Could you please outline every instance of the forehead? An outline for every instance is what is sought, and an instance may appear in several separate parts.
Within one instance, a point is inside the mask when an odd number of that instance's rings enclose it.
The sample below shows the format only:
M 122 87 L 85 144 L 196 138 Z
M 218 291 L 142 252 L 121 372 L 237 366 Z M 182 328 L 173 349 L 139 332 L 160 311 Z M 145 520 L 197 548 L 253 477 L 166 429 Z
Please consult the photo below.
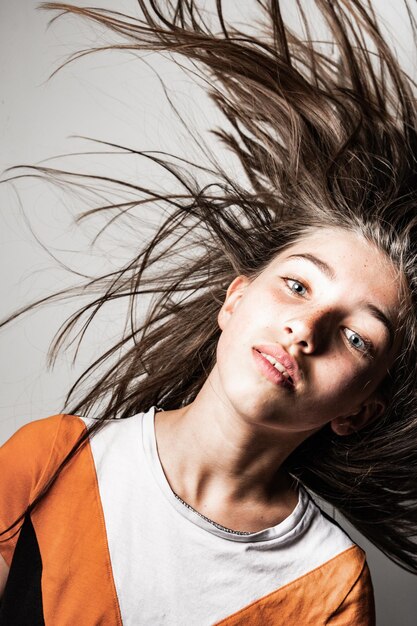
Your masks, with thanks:
M 314 232 L 302 238 L 278 254 L 271 262 L 270 267 L 272 271 L 283 264 L 311 273 L 316 272 L 318 276 L 322 276 L 341 288 L 344 293 L 348 293 L 352 300 L 366 300 L 384 309 L 388 315 L 392 316 L 399 311 L 401 299 L 402 281 L 397 269 L 384 252 L 360 235 L 349 231 L 329 228 Z M 332 270 L 328 274 L 325 270 L 326 266 Z M 319 262 L 314 263 L 312 258 Z

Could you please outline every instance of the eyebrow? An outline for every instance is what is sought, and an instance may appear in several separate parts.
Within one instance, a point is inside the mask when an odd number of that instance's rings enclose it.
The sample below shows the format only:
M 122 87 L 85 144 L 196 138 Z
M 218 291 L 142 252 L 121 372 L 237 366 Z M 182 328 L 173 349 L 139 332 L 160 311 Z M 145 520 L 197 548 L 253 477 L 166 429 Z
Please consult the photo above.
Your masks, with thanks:
M 390 349 L 393 345 L 395 333 L 393 324 L 391 320 L 377 307 L 371 303 L 367 303 L 366 308 L 372 315 L 382 323 L 383 323 L 387 330 L 389 335 L 389 343 L 388 348 Z
M 309 253 L 301 253 L 297 254 L 292 254 L 286 258 L 299 258 L 307 260 L 311 262 L 315 265 L 326 275 L 332 280 L 334 280 L 336 275 L 334 270 L 325 262 L 314 255 Z
M 387 317 L 385 313 L 375 305 L 370 303 L 366 303 L 365 307 L 368 312 L 385 326 L 389 336 L 389 349 L 392 347 L 394 340 L 395 333 L 394 326 L 391 320 Z M 314 255 L 309 253 L 300 253 L 298 254 L 293 254 L 288 256 L 287 259 L 294 258 L 303 259 L 311 262 L 323 273 L 332 280 L 334 280 L 336 276 L 334 269 L 325 262 Z

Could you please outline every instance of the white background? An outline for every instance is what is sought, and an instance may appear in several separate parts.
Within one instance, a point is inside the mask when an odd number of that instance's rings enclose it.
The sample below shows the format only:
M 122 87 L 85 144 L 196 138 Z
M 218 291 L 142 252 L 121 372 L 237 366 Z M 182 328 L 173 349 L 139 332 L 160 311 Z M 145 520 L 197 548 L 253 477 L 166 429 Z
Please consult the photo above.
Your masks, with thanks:
M 202 126 L 212 126 L 217 117 L 208 101 L 172 63 L 154 56 L 146 58 L 146 65 L 131 55 L 112 52 L 88 57 L 68 66 L 48 81 L 48 77 L 69 54 L 80 48 L 104 43 L 101 29 L 93 30 L 75 18 L 65 19 L 47 29 L 48 13 L 37 10 L 34 0 L 0 0 L 0 76 L 1 94 L 0 137 L 0 170 L 19 164 L 44 163 L 52 167 L 65 162 L 49 158 L 64 153 L 93 150 L 98 148 L 70 135 L 88 136 L 139 149 L 161 149 L 193 157 L 193 149 L 164 98 L 160 84 L 152 68 L 156 68 L 185 110 L 190 122 Z M 101 223 L 93 220 L 82 227 L 73 226 L 73 217 L 85 206 L 75 197 L 32 179 L 16 183 L 20 200 L 11 184 L 0 185 L 1 288 L 0 313 L 2 317 L 19 306 L 76 282 L 41 246 L 32 233 L 62 262 L 77 270 L 94 274 L 114 266 L 115 260 L 126 258 L 130 247 L 147 234 L 146 224 L 138 228 L 137 234 L 123 240 L 121 231 L 114 231 L 112 240 L 105 238 L 94 252 L 87 252 L 87 243 Z M 62 322 L 77 308 L 79 301 L 48 305 L 10 325 L 0 333 L 0 442 L 5 440 L 22 424 L 60 411 L 70 383 L 121 330 L 119 311 L 116 306 L 100 318 L 100 323 L 88 333 L 85 346 L 75 367 L 71 365 L 70 353 L 59 358 L 53 371 L 47 371 L 45 363 L 49 343 Z M 349 529 L 354 539 L 366 549 L 376 592 L 378 626 L 415 626 L 417 611 L 417 579 L 394 565 L 354 531 Z M 127 161 L 124 157 L 108 157 L 104 160 L 97 155 L 66 160 L 66 166 L 83 171 L 105 171 L 125 179 L 161 182 L 160 174 L 147 164 Z M 415 56 L 404 13 L 396 0 L 377 4 L 395 36 L 398 53 L 415 77 Z M 134 0 L 99 4 L 121 11 L 134 12 L 136 7 Z

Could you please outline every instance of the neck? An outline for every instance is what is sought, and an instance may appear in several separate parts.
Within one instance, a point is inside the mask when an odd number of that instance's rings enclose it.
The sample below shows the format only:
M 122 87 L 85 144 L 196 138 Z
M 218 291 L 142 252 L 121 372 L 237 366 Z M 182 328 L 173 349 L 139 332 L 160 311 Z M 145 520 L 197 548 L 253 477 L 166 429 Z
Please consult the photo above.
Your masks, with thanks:
M 273 515 L 282 509 L 282 519 L 291 512 L 297 502 L 297 491 L 293 480 L 282 467 L 284 461 L 300 442 L 295 436 L 275 433 L 271 427 L 252 419 L 225 403 L 213 386 L 215 375 L 210 375 L 197 397 L 192 403 L 178 410 L 159 412 L 155 414 L 155 430 L 159 456 L 167 478 L 173 491 L 194 508 L 205 514 L 210 511 L 219 519 L 225 512 L 237 509 L 251 511 L 256 515 L 261 511 L 274 511 Z

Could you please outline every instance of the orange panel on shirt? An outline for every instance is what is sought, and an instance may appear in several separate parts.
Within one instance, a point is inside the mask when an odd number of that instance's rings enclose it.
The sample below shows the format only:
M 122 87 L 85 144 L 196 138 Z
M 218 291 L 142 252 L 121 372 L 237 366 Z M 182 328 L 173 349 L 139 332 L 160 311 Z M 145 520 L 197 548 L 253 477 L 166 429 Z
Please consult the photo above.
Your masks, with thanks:
M 117 626 L 122 624 L 117 596 L 114 584 L 102 508 L 99 494 L 95 467 L 89 442 L 62 471 L 54 485 L 31 515 L 43 563 L 43 569 L 41 582 L 44 617 L 46 626 Z M 44 421 L 46 427 L 56 426 L 56 434 L 45 473 L 41 478 L 41 484 L 50 476 L 85 429 L 85 424 L 76 416 L 62 415 Z M 40 428 L 39 435 L 47 441 L 46 431 Z M 31 438 L 30 445 L 36 447 L 37 442 Z
M 353 546 L 316 569 L 247 606 L 216 624 L 216 626 L 320 626 L 327 624 L 334 626 L 373 626 L 374 622 L 369 622 L 369 616 L 374 613 L 372 589 L 369 572 L 364 554 L 357 546 Z M 323 620 L 323 615 L 330 615 L 330 619 Z

